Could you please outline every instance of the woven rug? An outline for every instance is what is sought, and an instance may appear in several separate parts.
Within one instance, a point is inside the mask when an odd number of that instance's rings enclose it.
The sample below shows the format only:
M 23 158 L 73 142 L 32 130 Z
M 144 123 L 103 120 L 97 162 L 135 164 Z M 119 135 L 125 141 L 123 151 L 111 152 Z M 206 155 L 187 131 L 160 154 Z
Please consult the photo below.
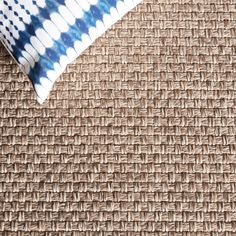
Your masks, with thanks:
M 2 46 L 0 49 L 0 223 L 0 235 L 183 235 L 236 235 L 236 108 L 236 47 L 236 1 L 230 0 L 144 0 L 145 1 L 123 18 L 69 67 L 57 83 L 49 99 L 42 105 L 37 104 L 31 83 L 23 75 Z

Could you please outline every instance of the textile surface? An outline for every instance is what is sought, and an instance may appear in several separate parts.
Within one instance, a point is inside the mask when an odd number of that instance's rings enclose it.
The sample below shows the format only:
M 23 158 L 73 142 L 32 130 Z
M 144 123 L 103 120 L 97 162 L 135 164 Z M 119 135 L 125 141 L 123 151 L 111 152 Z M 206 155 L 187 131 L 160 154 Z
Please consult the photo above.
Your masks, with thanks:
M 0 5 L 0 40 L 5 46 L 16 61 L 21 69 L 29 78 L 33 84 L 38 102 L 43 103 L 48 96 L 55 82 L 64 71 L 67 65 L 73 61 L 102 34 L 113 24 L 125 14 L 135 7 L 141 0 L 42 0 L 3 0 Z
M 50 99 L 41 106 L 35 101 L 33 89 L 30 83 L 10 57 L 2 46 L 0 50 L 0 230 L 0 235 L 166 235 L 235 235 L 236 227 L 236 152 L 235 137 L 236 59 L 236 14 L 235 1 L 231 0 L 154 0 L 146 0 L 116 24 L 75 62 L 69 66 L 52 91 Z

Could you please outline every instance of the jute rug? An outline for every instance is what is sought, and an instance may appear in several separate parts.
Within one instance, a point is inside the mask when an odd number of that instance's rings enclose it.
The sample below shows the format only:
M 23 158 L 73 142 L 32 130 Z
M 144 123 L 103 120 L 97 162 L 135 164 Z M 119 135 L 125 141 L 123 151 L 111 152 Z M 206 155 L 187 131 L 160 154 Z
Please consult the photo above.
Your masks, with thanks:
M 0 50 L 0 228 L 0 235 L 180 235 L 236 235 L 236 119 L 236 0 L 145 0 L 92 46 L 73 64 L 68 67 L 66 72 L 57 83 L 49 99 L 41 106 L 37 104 L 31 84 L 22 74 L 2 46 Z

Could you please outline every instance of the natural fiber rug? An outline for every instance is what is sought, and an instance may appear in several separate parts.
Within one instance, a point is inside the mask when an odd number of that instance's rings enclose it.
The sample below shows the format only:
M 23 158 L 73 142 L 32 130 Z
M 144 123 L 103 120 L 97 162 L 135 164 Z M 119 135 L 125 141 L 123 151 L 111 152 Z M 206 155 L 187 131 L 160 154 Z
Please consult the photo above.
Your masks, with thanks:
M 74 64 L 69 66 L 66 72 L 57 83 L 48 101 L 41 106 L 37 104 L 30 82 L 22 74 L 3 48 L 0 49 L 0 160 L 0 235 L 178 235 L 236 235 L 236 119 L 236 68 L 236 2 L 232 0 L 146 0 L 112 28 L 80 57 Z

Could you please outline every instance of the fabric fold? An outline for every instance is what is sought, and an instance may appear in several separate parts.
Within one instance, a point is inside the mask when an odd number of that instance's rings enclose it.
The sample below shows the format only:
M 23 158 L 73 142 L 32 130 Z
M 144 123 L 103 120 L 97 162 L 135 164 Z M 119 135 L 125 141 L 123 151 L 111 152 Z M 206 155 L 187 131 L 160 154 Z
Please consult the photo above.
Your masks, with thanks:
M 4 0 L 0 5 L 0 39 L 19 65 L 22 71 L 28 76 L 32 83 L 36 93 L 38 102 L 42 104 L 47 98 L 55 82 L 63 72 L 68 64 L 72 62 L 88 47 L 112 25 L 117 21 L 125 14 L 137 5 L 141 0 L 45 0 L 28 0 L 14 1 Z

